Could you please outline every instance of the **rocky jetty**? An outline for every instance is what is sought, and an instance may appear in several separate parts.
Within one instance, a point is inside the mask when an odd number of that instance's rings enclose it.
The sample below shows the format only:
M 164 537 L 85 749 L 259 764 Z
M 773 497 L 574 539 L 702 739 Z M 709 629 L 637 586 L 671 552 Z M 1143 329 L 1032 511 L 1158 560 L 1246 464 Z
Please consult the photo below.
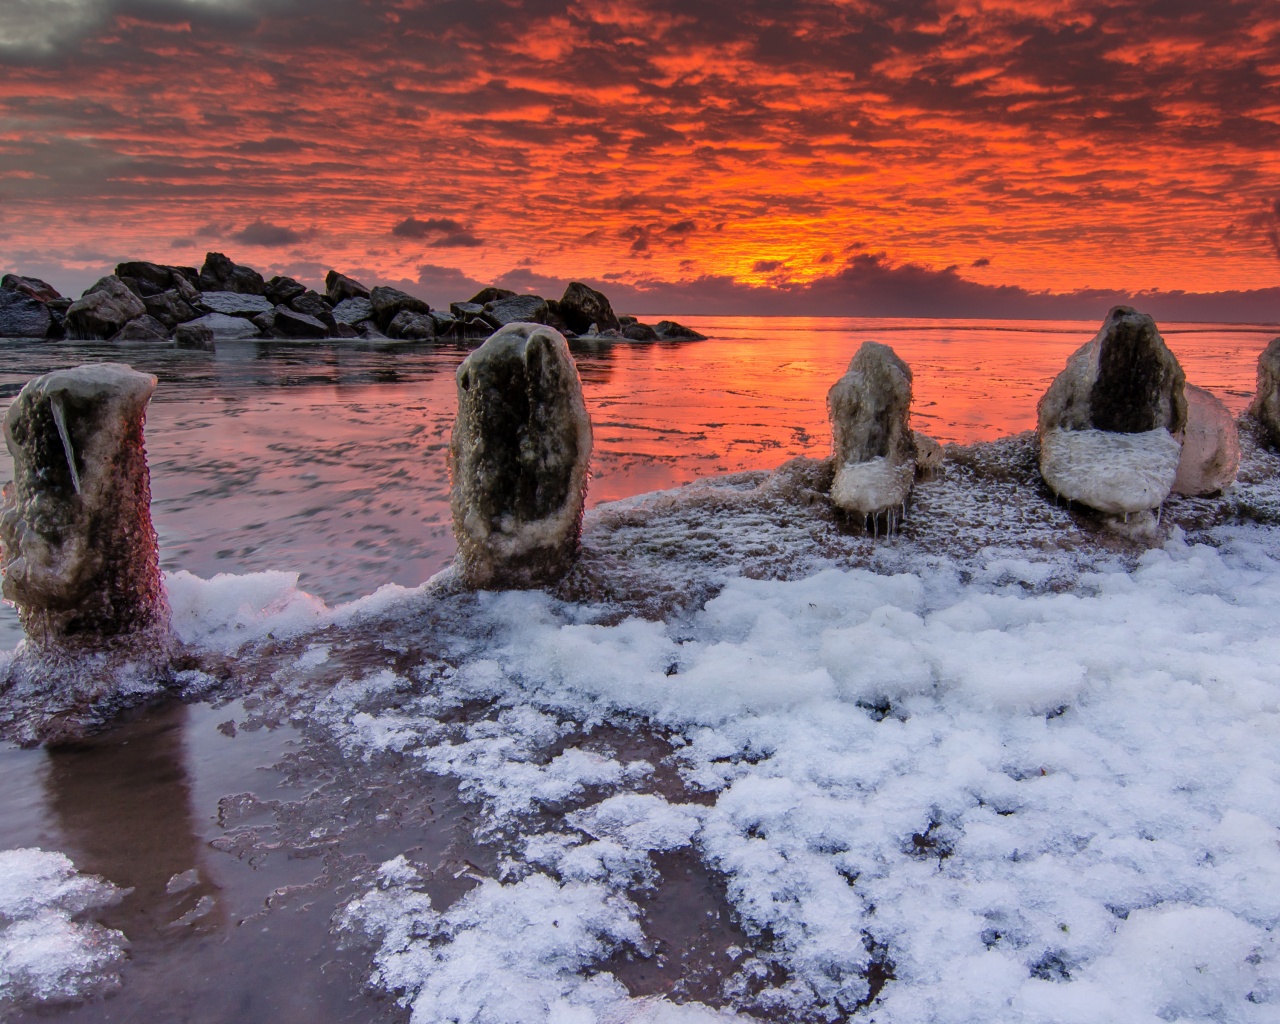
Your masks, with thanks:
M 1169 496 L 1178 475 L 1183 435 L 1188 423 L 1184 372 L 1158 332 L 1151 317 L 1123 305 L 1110 310 L 1098 335 L 1075 352 L 1037 405 L 1041 474 L 1054 494 L 1105 513 L 1121 516 L 1157 508 Z
M 531 587 L 556 581 L 569 569 L 578 549 L 593 434 L 577 370 L 564 337 L 555 328 L 518 322 L 500 329 L 460 365 L 456 373 L 458 408 L 450 449 L 452 516 L 458 548 L 457 564 L 464 584 L 477 588 Z
M 408 342 L 482 341 L 509 323 L 530 323 L 550 326 L 567 338 L 593 343 L 702 340 L 705 336 L 671 320 L 648 326 L 631 317 L 616 317 L 606 295 L 580 282 L 571 282 L 559 300 L 487 286 L 468 301 L 452 303 L 448 311 L 432 309 L 426 301 L 391 286 L 370 287 L 333 269 L 326 274 L 323 294 L 290 277 L 276 276 L 267 281 L 256 269 L 237 264 L 224 254 L 210 251 L 200 269 L 136 261 L 122 263 L 75 300 L 60 296 L 54 287 L 36 278 L 7 273 L 0 282 L 0 338 L 100 340 L 210 348 L 221 340 L 254 339 L 309 340 L 360 339 Z
M 831 500 L 839 510 L 852 519 L 868 522 L 878 530 L 878 518 L 884 516 L 887 529 L 893 526 L 911 491 L 917 471 L 917 444 L 910 423 L 912 373 L 907 365 L 886 345 L 866 341 L 851 360 L 847 372 L 831 388 L 826 399 L 832 428 L 835 475 L 831 487 Z

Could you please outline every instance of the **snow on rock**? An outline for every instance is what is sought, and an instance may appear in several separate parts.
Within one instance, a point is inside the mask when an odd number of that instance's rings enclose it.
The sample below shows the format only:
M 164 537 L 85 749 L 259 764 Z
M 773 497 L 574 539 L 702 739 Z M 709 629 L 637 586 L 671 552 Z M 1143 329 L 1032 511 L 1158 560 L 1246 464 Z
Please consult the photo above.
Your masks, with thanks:
M 0 850 L 0 1017 L 7 1008 L 37 1003 L 73 1000 L 108 991 L 120 985 L 119 970 L 125 960 L 124 937 L 120 932 L 75 919 L 79 914 L 117 903 L 125 893 L 103 879 L 77 874 L 71 861 L 63 854 L 34 849 Z
M 1142 433 L 1123 433 L 1095 430 L 1050 430 L 1041 435 L 1041 471 L 1048 486 L 1057 495 L 1103 512 L 1122 515 L 1158 507 L 1168 495 L 1178 474 L 1182 448 L 1167 430 L 1160 428 Z

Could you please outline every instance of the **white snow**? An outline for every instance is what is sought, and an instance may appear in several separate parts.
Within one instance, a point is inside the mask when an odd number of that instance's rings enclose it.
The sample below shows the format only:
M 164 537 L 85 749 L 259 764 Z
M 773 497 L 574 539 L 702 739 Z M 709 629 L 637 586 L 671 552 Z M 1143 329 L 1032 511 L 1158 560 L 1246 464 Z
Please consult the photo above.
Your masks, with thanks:
M 0 850 L 0 1017 L 13 1004 L 74 999 L 116 988 L 120 983 L 118 971 L 125 959 L 123 933 L 88 922 L 74 920 L 81 913 L 116 903 L 125 893 L 100 878 L 77 874 L 71 861 L 64 854 L 34 849 Z
M 1143 557 L 1135 573 L 1096 573 L 1070 593 L 1030 593 L 1016 584 L 964 583 L 944 570 L 894 576 L 831 570 L 797 582 L 736 580 L 688 622 L 584 625 L 542 593 L 486 594 L 481 605 L 501 639 L 453 673 L 435 702 L 494 698 L 508 710 L 449 739 L 441 722 L 421 710 L 415 747 L 412 709 L 396 709 L 394 739 L 428 770 L 459 776 L 497 824 L 523 834 L 524 861 L 504 880 L 488 880 L 456 906 L 394 933 L 378 958 L 383 982 L 414 999 L 414 1020 L 611 1021 L 639 1011 L 608 975 L 584 976 L 594 958 L 623 943 L 644 950 L 625 897 L 650 852 L 688 845 L 724 876 L 734 910 L 748 933 L 770 932 L 789 981 L 761 993 L 750 1006 L 786 1017 L 839 1012 L 881 1022 L 1276 1021 L 1280 1007 L 1280 638 L 1274 627 L 1280 571 L 1265 531 L 1232 530 L 1219 550 L 1175 539 Z M 574 748 L 542 759 L 571 722 L 615 720 L 640 715 L 680 735 L 679 762 L 688 783 L 715 792 L 713 806 L 676 805 L 643 790 L 648 773 Z M 895 973 L 874 1005 L 860 1010 L 871 946 L 882 945 Z M 422 893 L 370 893 L 383 914 L 425 913 Z M 518 817 L 544 801 L 558 805 L 578 792 L 581 806 L 551 823 Z M 378 742 L 376 713 L 347 735 L 351 744 Z M 572 933 L 550 921 L 577 914 Z M 602 799 L 583 785 L 610 787 Z

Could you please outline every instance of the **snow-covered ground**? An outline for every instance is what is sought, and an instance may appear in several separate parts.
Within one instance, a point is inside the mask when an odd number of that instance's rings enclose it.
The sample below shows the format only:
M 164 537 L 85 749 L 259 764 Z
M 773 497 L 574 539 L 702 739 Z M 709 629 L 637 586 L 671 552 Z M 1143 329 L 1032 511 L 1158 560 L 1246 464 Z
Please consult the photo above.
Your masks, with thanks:
M 375 942 L 369 978 L 410 1005 L 414 1024 L 591 1024 L 729 1020 L 925 1022 L 1269 1022 L 1280 1019 L 1280 766 L 1280 532 L 1274 524 L 1274 472 L 1261 473 L 1258 451 L 1227 499 L 1174 506 L 1154 547 L 1107 534 L 1028 487 L 1025 453 L 992 469 L 975 450 L 919 494 L 905 533 L 891 542 L 841 534 L 806 492 L 805 469 L 719 481 L 602 510 L 589 524 L 581 571 L 554 594 L 390 590 L 334 611 L 296 590 L 285 573 L 202 581 L 182 573 L 168 580 L 177 626 L 188 644 L 250 664 L 288 714 L 330 738 L 350 763 L 391 764 L 402 778 L 451 777 L 480 809 L 476 838 L 494 851 L 493 868 L 470 867 L 465 895 L 437 905 L 427 891 L 435 867 L 406 850 L 362 879 L 334 928 Z M 713 990 L 630 991 L 621 977 L 620 958 L 658 956 L 645 907 L 673 854 L 697 860 L 717 879 L 736 931 Z M 192 690 L 215 684 L 192 670 Z

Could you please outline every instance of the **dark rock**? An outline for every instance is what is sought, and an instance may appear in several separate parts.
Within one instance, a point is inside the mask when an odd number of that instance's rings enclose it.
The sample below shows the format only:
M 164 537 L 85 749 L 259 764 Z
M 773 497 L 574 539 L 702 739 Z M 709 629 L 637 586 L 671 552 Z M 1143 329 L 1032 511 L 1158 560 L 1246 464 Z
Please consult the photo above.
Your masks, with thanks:
M 259 331 L 251 320 L 241 317 L 212 312 L 181 326 L 187 326 L 191 324 L 203 326 L 210 331 L 214 339 L 240 339 L 256 337 Z
M 195 321 L 179 324 L 174 333 L 174 343 L 177 348 L 203 350 L 214 350 L 214 333 L 208 325 Z
M 633 316 L 624 315 L 618 317 L 620 328 L 624 329 L 629 326 L 639 323 L 639 319 Z
M 622 329 L 623 336 L 628 340 L 646 342 L 659 340 L 659 336 L 653 327 L 634 321 L 629 324 L 625 324 Z
M 318 339 L 327 337 L 330 332 L 328 325 L 317 318 L 284 306 L 277 306 L 275 310 L 274 330 L 277 334 L 290 338 Z
M 375 319 L 380 329 L 386 330 L 396 315 L 403 311 L 418 313 L 425 315 L 431 312 L 429 304 L 423 300 L 394 288 L 386 286 L 372 288 L 370 295 L 370 300 L 374 309 Z
M 331 303 L 335 306 L 344 300 L 353 298 L 370 299 L 370 289 L 359 282 L 331 269 L 326 276 L 326 293 Z
M 270 336 L 275 326 L 276 310 L 274 306 L 269 312 L 263 312 L 252 318 L 251 322 L 263 336 Z
M 471 304 L 483 306 L 488 303 L 514 297 L 518 294 L 509 290 L 491 286 L 484 288 L 469 300 Z
M 483 304 L 472 302 L 455 302 L 450 304 L 450 313 L 455 317 L 461 320 L 471 318 L 482 317 L 485 311 Z
M 1257 368 L 1256 396 L 1248 411 L 1264 428 L 1272 445 L 1280 447 L 1280 336 L 1271 340 L 1259 357 Z
M 570 567 L 578 549 L 592 439 L 591 425 L 577 371 L 564 338 L 546 326 L 512 324 L 497 331 L 457 369 L 458 413 L 450 443 L 451 505 L 461 578 L 471 587 L 530 587 L 555 581 Z
M 180 296 L 189 303 L 194 303 L 198 293 L 185 273 L 190 268 L 181 268 L 142 261 L 131 261 L 117 265 L 115 272 L 135 294 L 144 299 L 171 290 L 177 290 Z
M 831 493 L 833 503 L 843 512 L 854 517 L 875 517 L 885 512 L 891 524 L 894 512 L 905 503 L 915 479 L 917 452 L 910 424 L 912 377 L 909 367 L 886 345 L 866 341 L 854 356 L 845 375 L 831 387 L 826 401 L 832 426 L 835 473 Z
M 706 340 L 706 336 L 697 331 L 673 321 L 662 320 L 654 328 L 655 332 L 660 340 L 670 341 L 683 340 Z
M 142 299 L 148 314 L 159 321 L 171 330 L 179 324 L 196 318 L 199 314 L 190 304 L 183 300 L 175 288 Z
M 115 342 L 168 342 L 170 337 L 169 330 L 162 322 L 150 315 L 144 314 L 126 324 L 111 340 Z
M 9 273 L 0 278 L 0 290 L 15 291 L 24 294 L 30 298 L 45 302 L 62 298 L 55 288 L 40 279 Z
M 535 295 L 519 295 L 488 303 L 484 307 L 484 318 L 496 327 L 502 327 L 512 323 L 544 323 L 548 314 L 548 308 L 545 300 Z
M 54 325 L 53 316 L 47 304 L 17 290 L 2 290 L 0 294 L 0 338 L 47 338 Z
M 84 295 L 69 306 L 66 315 L 66 330 L 73 338 L 86 339 L 111 338 L 129 321 L 147 313 L 144 304 L 118 277 L 111 275 L 98 281 Z
M 331 332 L 336 330 L 336 322 L 330 305 L 322 296 L 315 292 L 308 290 L 290 301 L 289 308 L 297 312 L 318 320 L 325 325 Z
M 332 309 L 332 315 L 336 323 L 340 326 L 344 324 L 353 325 L 365 320 L 371 320 L 375 317 L 373 306 L 369 299 L 361 297 L 352 297 L 341 301 Z
M 392 320 L 388 326 L 386 333 L 390 338 L 405 340 L 433 340 L 436 335 L 434 321 L 430 315 L 414 312 L 407 310 L 401 310 Z
M 1151 317 L 1124 306 L 1116 306 L 1108 314 L 1098 335 L 1071 356 L 1065 369 L 1052 383 L 1038 404 L 1038 430 L 1098 430 L 1121 433 L 1139 433 L 1161 428 L 1177 435 L 1186 423 L 1185 376 L 1174 355 L 1168 350 Z
M 348 339 L 356 338 L 361 336 L 360 332 L 357 327 L 343 322 L 338 322 L 335 336 L 339 338 Z
M 267 284 L 265 294 L 273 305 L 289 305 L 294 298 L 305 293 L 308 289 L 299 282 L 289 277 L 275 276 Z
M 201 293 L 201 305 L 211 312 L 251 319 L 262 313 L 271 311 L 275 306 L 263 295 L 225 291 L 207 291 Z
M 376 321 L 368 320 L 354 325 L 360 336 L 366 340 L 375 341 L 383 341 L 388 340 L 386 335 L 378 328 Z
M 434 309 L 430 315 L 434 325 L 437 338 L 452 337 L 461 334 L 462 323 L 450 313 Z
M 559 315 L 573 332 L 580 335 L 586 334 L 594 323 L 600 332 L 610 329 L 619 330 L 620 324 L 607 297 L 601 293 L 580 282 L 571 282 L 559 302 Z
M 198 286 L 201 291 L 225 291 L 246 294 L 265 295 L 266 283 L 260 274 L 251 268 L 236 264 L 223 254 L 210 251 L 199 274 Z

